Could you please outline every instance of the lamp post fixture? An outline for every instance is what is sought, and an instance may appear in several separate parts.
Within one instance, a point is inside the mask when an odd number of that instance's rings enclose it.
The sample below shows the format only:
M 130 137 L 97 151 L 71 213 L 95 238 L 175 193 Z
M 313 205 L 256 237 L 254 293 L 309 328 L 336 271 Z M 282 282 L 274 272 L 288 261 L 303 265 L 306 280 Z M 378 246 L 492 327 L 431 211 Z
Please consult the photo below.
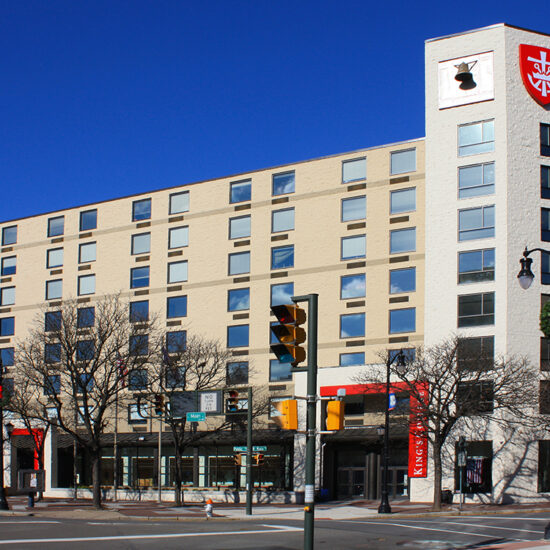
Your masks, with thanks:
M 386 366 L 386 395 L 385 420 L 383 438 L 383 471 L 381 493 L 381 501 L 378 509 L 378 513 L 391 513 L 391 507 L 389 503 L 388 486 L 389 446 L 389 420 L 390 377 L 391 365 L 395 363 L 401 367 L 405 366 L 405 358 L 402 349 L 397 354 L 393 355 L 388 351 Z M 381 434 L 381 429 L 377 432 Z
M 0 510 L 9 510 L 9 505 L 7 501 L 4 480 L 4 414 L 3 416 L 4 408 L 4 400 L 3 375 L 3 371 L 4 367 L 0 358 Z M 10 424 L 12 428 L 13 430 L 13 425 Z M 11 436 L 11 429 L 10 434 Z
M 520 285 L 522 289 L 527 290 L 531 285 L 535 277 L 531 269 L 531 267 L 533 260 L 528 256 L 533 252 L 538 251 L 538 252 L 550 254 L 550 251 L 540 248 L 534 248 L 530 250 L 526 247 L 523 253 L 523 257 L 519 260 L 521 265 L 521 269 L 517 276 Z

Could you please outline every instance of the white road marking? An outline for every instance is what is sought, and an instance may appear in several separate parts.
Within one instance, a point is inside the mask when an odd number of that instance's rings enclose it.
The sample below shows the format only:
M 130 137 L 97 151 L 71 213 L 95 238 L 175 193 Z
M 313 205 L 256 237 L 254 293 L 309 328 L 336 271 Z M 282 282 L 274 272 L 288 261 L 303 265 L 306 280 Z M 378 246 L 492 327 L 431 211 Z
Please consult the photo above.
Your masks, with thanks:
M 543 533 L 539 530 L 536 531 L 532 530 L 522 529 L 505 527 L 499 526 L 495 526 L 484 524 L 482 525 L 473 523 L 457 522 L 453 521 L 451 525 L 460 525 L 474 527 L 479 527 L 503 530 L 517 531 L 524 532 L 533 533 L 541 535 Z
M 471 536 L 486 537 L 493 536 L 495 535 L 468 532 L 451 530 L 447 528 L 443 529 L 409 525 L 405 524 L 395 523 L 390 522 L 368 521 L 354 521 L 350 520 L 348 523 L 370 524 L 373 525 L 385 525 L 401 527 L 418 530 L 437 531 L 441 532 L 458 534 Z M 525 539 L 512 539 L 516 541 L 520 541 L 533 542 Z
M 28 520 L 23 520 L 21 521 L 0 521 L 0 524 L 11 524 L 15 525 L 20 524 L 55 524 L 62 523 L 59 521 L 34 520 L 36 521 Z
M 96 542 L 120 540 L 151 539 L 183 538 L 212 536 L 219 536 L 257 534 L 276 534 L 284 532 L 294 532 L 301 531 L 304 529 L 287 526 L 281 526 L 276 530 L 272 529 L 244 531 L 228 531 L 208 533 L 197 532 L 195 533 L 158 534 L 146 535 L 148 534 L 138 535 L 108 536 L 98 537 L 82 537 L 60 538 L 24 539 L 0 540 L 0 545 L 15 544 L 33 544 L 56 543 L 91 542 Z

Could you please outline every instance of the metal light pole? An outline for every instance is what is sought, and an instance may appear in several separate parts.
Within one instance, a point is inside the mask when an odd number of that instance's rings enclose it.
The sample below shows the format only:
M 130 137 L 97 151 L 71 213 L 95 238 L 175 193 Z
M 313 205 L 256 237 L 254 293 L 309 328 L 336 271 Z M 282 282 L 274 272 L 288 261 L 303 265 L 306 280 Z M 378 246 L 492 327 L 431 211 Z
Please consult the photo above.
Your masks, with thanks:
M 466 465 L 466 441 L 464 436 L 460 436 L 457 447 L 458 452 L 457 455 L 457 459 L 459 471 L 459 487 L 460 495 L 459 506 L 459 510 L 462 510 L 463 504 L 463 485 L 464 469 Z
M 534 248 L 530 250 L 526 247 L 523 253 L 523 257 L 519 260 L 521 265 L 521 269 L 517 276 L 520 286 L 526 291 L 531 285 L 535 277 L 531 269 L 531 267 L 533 260 L 528 256 L 532 253 L 536 251 L 543 253 L 550 254 L 550 251 L 540 248 Z
M 397 361 L 397 366 L 405 366 L 403 350 L 400 350 L 397 354 L 392 357 L 389 350 L 386 363 L 386 394 L 385 417 L 384 431 L 383 452 L 383 472 L 381 492 L 381 501 L 378 509 L 378 513 L 391 513 L 391 507 L 389 503 L 388 486 L 389 447 L 390 411 L 389 407 L 390 383 L 391 365 Z
M 247 395 L 247 452 L 246 475 L 246 515 L 252 515 L 253 482 L 252 477 L 252 454 L 253 450 L 252 435 L 252 388 L 248 386 Z
M 9 510 L 9 505 L 7 501 L 4 480 L 4 433 L 3 412 L 4 408 L 3 403 L 4 398 L 3 377 L 3 364 L 0 357 L 0 510 Z
M 308 309 L 307 316 L 308 320 L 307 341 L 307 401 L 306 434 L 305 503 L 304 514 L 304 550 L 313 550 L 314 544 L 314 512 L 315 508 L 314 501 L 316 450 L 316 415 L 317 393 L 317 341 L 318 319 L 318 294 L 307 295 L 290 297 L 294 303 L 303 302 L 308 302 Z M 293 372 L 302 371 L 306 369 L 297 369 Z

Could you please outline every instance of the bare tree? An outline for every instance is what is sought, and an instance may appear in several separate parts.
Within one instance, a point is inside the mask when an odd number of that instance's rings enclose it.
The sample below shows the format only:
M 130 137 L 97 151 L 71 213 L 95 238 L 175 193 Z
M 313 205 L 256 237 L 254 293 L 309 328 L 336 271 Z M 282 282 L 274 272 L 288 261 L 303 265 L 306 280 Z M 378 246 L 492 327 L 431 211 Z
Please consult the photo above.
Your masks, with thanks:
M 184 334 L 180 333 L 168 333 L 162 347 L 162 359 L 153 363 L 150 373 L 148 386 L 140 398 L 147 402 L 152 413 L 160 415 L 170 430 L 175 448 L 174 471 L 174 498 L 176 506 L 181 506 L 183 502 L 182 486 L 184 478 L 184 466 L 182 457 L 186 449 L 206 437 L 229 429 L 237 422 L 242 428 L 246 419 L 246 402 L 241 399 L 236 414 L 225 415 L 223 396 L 225 387 L 243 388 L 247 385 L 251 371 L 227 375 L 227 365 L 235 360 L 230 351 L 223 347 L 220 342 L 197 335 L 190 335 L 185 341 Z M 198 426 L 196 422 L 187 422 L 186 413 L 200 410 L 199 399 L 202 392 L 208 392 L 214 400 L 214 406 L 219 414 L 210 416 Z M 263 391 L 259 387 L 254 393 L 253 418 L 257 419 L 267 411 L 267 400 Z M 244 393 L 240 391 L 240 398 L 245 397 Z
M 483 422 L 494 422 L 510 425 L 515 422 L 525 423 L 526 416 L 531 414 L 531 408 L 538 389 L 538 374 L 525 358 L 505 357 L 494 358 L 493 354 L 472 346 L 472 339 L 452 337 L 430 347 L 416 349 L 415 357 L 402 366 L 393 363 L 390 368 L 392 377 L 400 382 L 401 391 L 408 394 L 411 403 L 409 421 L 416 426 L 418 436 L 426 438 L 431 446 L 434 472 L 433 510 L 441 510 L 442 468 L 442 449 L 448 437 L 459 421 L 474 418 Z M 373 375 L 371 368 L 359 378 L 361 382 L 381 381 L 380 375 Z M 386 363 L 389 350 L 380 354 Z
M 78 445 L 90 454 L 92 466 L 93 505 L 97 508 L 101 508 L 101 457 L 102 439 L 112 415 L 112 408 L 117 398 L 123 400 L 127 395 L 123 390 L 122 379 L 140 376 L 158 354 L 153 345 L 158 339 L 155 335 L 155 322 L 144 318 L 131 319 L 129 304 L 116 295 L 103 298 L 93 303 L 83 304 L 73 300 L 64 301 L 58 309 L 49 308 L 34 323 L 26 339 L 18 343 L 16 350 L 16 363 L 18 367 L 14 381 L 16 387 L 26 388 L 26 395 L 21 394 L 20 412 L 48 424 L 55 423 L 60 430 L 72 436 Z M 28 399 L 28 410 L 23 410 L 25 395 Z

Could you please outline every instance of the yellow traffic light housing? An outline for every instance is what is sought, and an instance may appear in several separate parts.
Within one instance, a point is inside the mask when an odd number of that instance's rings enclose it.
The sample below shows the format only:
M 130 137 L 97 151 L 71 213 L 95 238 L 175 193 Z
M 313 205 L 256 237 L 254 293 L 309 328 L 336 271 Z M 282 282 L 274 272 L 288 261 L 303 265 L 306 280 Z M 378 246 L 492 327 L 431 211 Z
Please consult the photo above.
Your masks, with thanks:
M 326 429 L 330 431 L 336 431 L 344 429 L 344 402 L 340 400 L 331 400 L 327 402 L 326 413 Z
M 258 466 L 263 464 L 264 462 L 264 455 L 262 454 L 255 454 L 253 457 L 255 464 L 258 465 Z
M 272 306 L 271 310 L 277 318 L 279 323 L 272 326 L 271 330 L 279 342 L 270 346 L 271 349 L 275 354 L 279 361 L 283 363 L 291 363 L 293 367 L 302 362 L 306 359 L 306 354 L 304 349 L 299 345 L 306 341 L 306 333 L 304 329 L 298 326 L 306 322 L 306 314 L 304 310 L 293 304 Z
M 272 416 L 272 420 L 283 429 L 290 430 L 298 430 L 297 407 L 297 400 L 292 399 L 282 401 L 274 402 L 272 404 L 279 414 L 276 416 Z
M 242 462 L 242 453 L 236 453 L 234 456 L 234 462 L 236 466 L 241 466 Z

